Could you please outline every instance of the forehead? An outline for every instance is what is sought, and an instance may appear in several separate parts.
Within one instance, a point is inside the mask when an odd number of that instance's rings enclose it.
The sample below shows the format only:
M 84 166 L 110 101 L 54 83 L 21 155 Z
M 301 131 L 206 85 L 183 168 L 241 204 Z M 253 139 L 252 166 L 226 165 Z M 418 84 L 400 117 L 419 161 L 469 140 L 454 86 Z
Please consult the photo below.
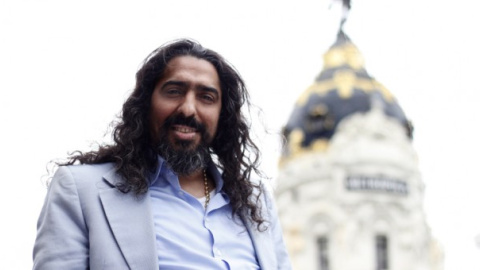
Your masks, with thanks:
M 165 79 L 171 76 L 181 76 L 202 78 L 207 79 L 217 84 L 220 82 L 217 70 L 216 69 L 213 64 L 206 60 L 192 56 L 179 56 L 175 57 L 168 62 L 160 80 Z

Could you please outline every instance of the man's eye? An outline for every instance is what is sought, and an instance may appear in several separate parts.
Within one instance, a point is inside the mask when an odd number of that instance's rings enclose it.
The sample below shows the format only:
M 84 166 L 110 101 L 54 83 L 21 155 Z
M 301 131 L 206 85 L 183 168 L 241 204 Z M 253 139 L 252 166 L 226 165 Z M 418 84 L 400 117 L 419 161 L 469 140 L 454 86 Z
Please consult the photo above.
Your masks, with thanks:
M 213 102 L 215 100 L 213 96 L 209 95 L 202 95 L 202 99 L 207 100 L 205 101 Z
M 181 94 L 181 91 L 177 89 L 171 88 L 173 89 L 167 89 L 165 92 L 169 95 L 176 95 Z

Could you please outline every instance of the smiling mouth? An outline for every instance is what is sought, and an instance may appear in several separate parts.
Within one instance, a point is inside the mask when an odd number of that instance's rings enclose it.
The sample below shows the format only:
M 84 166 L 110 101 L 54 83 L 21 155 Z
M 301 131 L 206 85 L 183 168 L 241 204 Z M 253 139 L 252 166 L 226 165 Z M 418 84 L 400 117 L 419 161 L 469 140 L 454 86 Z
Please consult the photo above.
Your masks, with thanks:
M 175 126 L 174 125 L 173 130 L 177 131 L 181 133 L 195 133 L 197 129 L 186 126 Z
M 198 131 L 197 130 L 197 129 L 187 126 L 181 125 L 174 125 L 173 127 L 172 125 L 172 130 L 173 134 L 172 134 L 176 140 L 185 141 L 191 141 L 196 139 Z

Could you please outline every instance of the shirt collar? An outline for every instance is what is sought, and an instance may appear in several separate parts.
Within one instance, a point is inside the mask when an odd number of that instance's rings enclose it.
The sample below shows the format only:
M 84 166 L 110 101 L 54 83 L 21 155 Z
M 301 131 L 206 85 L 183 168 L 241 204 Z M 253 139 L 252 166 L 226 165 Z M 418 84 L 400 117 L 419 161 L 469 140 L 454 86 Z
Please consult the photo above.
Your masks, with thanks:
M 166 163 L 164 159 L 160 156 L 157 156 L 157 160 L 158 164 L 156 170 L 152 173 L 151 174 L 149 178 L 148 177 L 150 186 L 152 186 L 156 183 L 159 178 L 161 172 L 164 171 L 163 166 L 167 164 Z
M 171 171 L 171 170 L 168 166 L 167 162 L 160 156 L 158 156 L 157 159 L 158 161 L 158 165 L 156 169 L 151 175 L 149 179 L 150 186 L 153 186 L 157 182 L 160 177 L 161 174 L 164 174 Z M 220 172 L 217 167 L 213 162 L 210 162 L 208 166 L 207 165 L 207 169 L 210 174 L 215 182 L 216 190 L 217 193 L 221 192 L 222 188 L 223 188 L 224 182 Z M 178 182 L 178 177 L 177 180 Z
M 210 162 L 207 168 L 208 171 L 213 178 L 214 182 L 215 180 L 216 192 L 218 193 L 223 189 L 224 181 L 222 177 L 220 172 L 217 167 L 213 162 Z

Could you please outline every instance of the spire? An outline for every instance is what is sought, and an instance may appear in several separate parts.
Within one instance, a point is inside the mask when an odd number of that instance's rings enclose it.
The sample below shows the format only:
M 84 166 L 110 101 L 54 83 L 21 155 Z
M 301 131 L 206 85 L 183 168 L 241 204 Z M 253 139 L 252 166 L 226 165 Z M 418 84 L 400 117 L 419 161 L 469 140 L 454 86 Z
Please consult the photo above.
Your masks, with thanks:
M 331 2 L 341 2 L 342 4 L 342 15 L 339 27 L 339 32 L 342 32 L 343 30 L 343 26 L 345 23 L 347 19 L 349 12 L 351 8 L 351 0 L 334 0 Z

